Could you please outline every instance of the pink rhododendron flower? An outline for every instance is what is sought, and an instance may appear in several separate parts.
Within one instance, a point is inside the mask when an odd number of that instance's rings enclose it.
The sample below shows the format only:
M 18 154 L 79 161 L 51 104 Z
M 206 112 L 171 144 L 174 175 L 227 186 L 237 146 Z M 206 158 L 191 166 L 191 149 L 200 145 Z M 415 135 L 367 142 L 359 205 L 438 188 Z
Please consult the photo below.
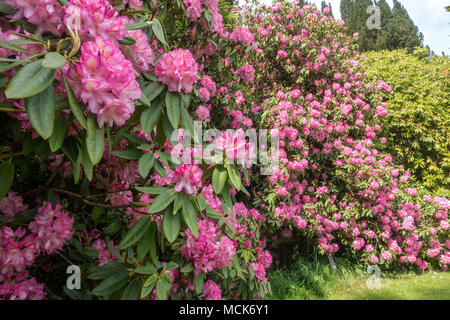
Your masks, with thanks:
M 237 72 L 237 74 L 241 77 L 244 82 L 249 83 L 253 81 L 255 77 L 255 73 L 254 69 L 252 65 L 243 65 Z
M 23 200 L 21 196 L 17 195 L 18 194 L 12 191 L 11 191 L 1 200 L 0 201 L 0 212 L 4 214 L 7 218 L 12 219 L 18 213 L 24 211 L 28 209 L 28 205 L 23 204 Z
M 37 26 L 36 33 L 42 33 L 47 31 L 59 35 L 64 30 L 64 26 L 60 23 L 64 15 L 64 11 L 63 8 L 57 0 L 5 0 L 4 2 L 15 8 L 20 9 L 13 15 L 13 19 L 18 20 L 22 19 L 24 17 L 31 23 Z
M 88 104 L 88 109 L 93 113 L 97 115 L 97 120 L 100 127 L 107 123 L 110 127 L 115 123 L 120 126 L 124 124 L 130 117 L 134 110 L 134 100 L 140 98 L 142 94 L 133 71 L 132 63 L 128 60 L 113 42 L 97 37 L 94 42 L 85 42 L 81 49 L 82 54 L 80 60 L 80 64 L 68 70 L 68 77 L 77 95 L 79 95 L 83 101 Z
M 71 238 L 73 234 L 72 227 L 74 222 L 74 218 L 71 218 L 67 212 L 62 211 L 62 207 L 57 203 L 54 210 L 51 204 L 47 202 L 47 205 L 38 209 L 38 212 L 29 226 L 30 231 L 36 236 L 35 243 L 39 245 L 42 250 L 49 254 L 62 248 L 65 242 Z
M 159 61 L 155 64 L 155 74 L 160 82 L 168 85 L 168 90 L 174 92 L 179 92 L 183 89 L 186 93 L 190 93 L 194 84 L 198 79 L 198 66 L 190 50 L 178 49 L 177 50 L 171 51 L 163 55 Z
M 203 284 L 203 292 L 202 296 L 207 300 L 225 300 L 221 297 L 222 293 L 219 285 L 217 284 L 212 280 L 209 280 Z
M 118 13 L 108 0 L 70 0 L 64 10 L 65 10 L 64 23 L 73 30 L 77 30 L 80 37 L 83 41 L 94 40 L 97 36 L 111 41 L 120 40 L 127 34 L 125 27 L 127 20 L 118 17 Z
M 184 191 L 188 194 L 197 194 L 197 190 L 202 184 L 201 179 L 203 175 L 203 171 L 195 164 L 193 165 L 183 164 L 175 169 L 173 176 L 171 178 L 175 184 L 174 189 L 178 192 Z

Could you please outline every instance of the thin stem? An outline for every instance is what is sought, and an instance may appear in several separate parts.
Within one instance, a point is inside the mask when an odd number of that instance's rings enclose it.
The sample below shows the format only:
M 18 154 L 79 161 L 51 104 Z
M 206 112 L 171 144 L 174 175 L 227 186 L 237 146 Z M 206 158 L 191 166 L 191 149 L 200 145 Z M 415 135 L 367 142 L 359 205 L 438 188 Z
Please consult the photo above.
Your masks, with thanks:
M 0 107 L 0 111 L 7 112 L 21 113 L 25 113 L 26 111 L 22 109 L 18 109 L 8 108 Z
M 86 204 L 91 205 L 89 206 L 99 207 L 107 209 L 123 208 L 132 207 L 129 205 L 109 205 L 91 202 L 81 195 L 73 192 L 62 189 L 56 188 L 49 188 L 49 190 L 59 193 L 65 194 L 71 196 L 80 200 Z

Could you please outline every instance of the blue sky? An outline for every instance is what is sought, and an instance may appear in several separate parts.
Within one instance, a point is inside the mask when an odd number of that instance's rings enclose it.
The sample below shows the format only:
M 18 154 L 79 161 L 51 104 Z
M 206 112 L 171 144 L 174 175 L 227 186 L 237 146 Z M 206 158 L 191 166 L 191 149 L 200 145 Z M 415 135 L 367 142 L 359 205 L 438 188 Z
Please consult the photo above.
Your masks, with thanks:
M 450 0 L 399 0 L 407 10 L 410 16 L 419 29 L 424 35 L 424 44 L 429 46 L 437 54 L 441 54 L 443 51 L 446 55 L 450 55 L 450 12 L 446 12 L 444 8 L 445 6 L 450 5 Z M 335 17 L 340 18 L 340 12 L 339 8 L 340 0 L 326 0 L 326 2 L 331 4 L 333 11 Z M 316 3 L 320 9 L 321 0 L 309 0 L 312 2 Z M 271 3 L 271 0 L 260 0 L 264 3 Z M 386 1 L 392 6 L 394 1 L 390 0 Z

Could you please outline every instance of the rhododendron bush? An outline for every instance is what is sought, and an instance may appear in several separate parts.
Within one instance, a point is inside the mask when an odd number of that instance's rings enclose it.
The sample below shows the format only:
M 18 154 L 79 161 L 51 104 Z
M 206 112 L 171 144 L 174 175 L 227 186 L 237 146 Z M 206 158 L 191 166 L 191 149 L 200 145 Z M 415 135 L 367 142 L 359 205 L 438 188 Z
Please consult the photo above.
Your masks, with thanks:
M 217 0 L 173 1 L 5 0 L 2 6 L 0 41 L 1 100 L 0 113 L 0 299 L 44 299 L 60 294 L 76 299 L 260 299 L 271 291 L 265 271 L 271 266 L 278 238 L 301 234 L 324 253 L 346 252 L 369 264 L 447 269 L 450 262 L 448 231 L 449 199 L 430 196 L 403 167 L 394 165 L 391 156 L 377 151 L 373 145 L 384 139 L 378 136 L 380 119 L 388 113 L 381 92 L 392 90 L 384 81 L 369 81 L 362 70 L 361 59 L 350 37 L 344 35 L 342 23 L 308 5 L 302 8 L 295 3 L 279 2 L 270 7 L 245 6 L 236 25 L 225 26 Z M 81 267 L 81 289 L 66 288 L 66 269 L 70 264 Z M 250 141 L 247 129 L 268 130 L 271 145 L 279 144 L 279 150 Z M 267 162 L 254 160 L 263 154 L 279 161 L 267 171 Z M 194 145 L 185 145 L 184 136 L 194 136 Z M 215 128 L 215 135 L 200 132 Z M 226 161 L 216 161 L 221 152 Z

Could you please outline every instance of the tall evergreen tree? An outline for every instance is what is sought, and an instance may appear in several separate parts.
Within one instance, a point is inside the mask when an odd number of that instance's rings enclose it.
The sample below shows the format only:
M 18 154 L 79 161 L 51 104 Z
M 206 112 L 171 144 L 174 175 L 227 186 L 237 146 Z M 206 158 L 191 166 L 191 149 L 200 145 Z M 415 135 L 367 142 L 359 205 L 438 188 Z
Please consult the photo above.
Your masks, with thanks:
M 389 37 L 387 49 L 392 50 L 403 48 L 413 49 L 415 47 L 423 45 L 423 34 L 419 32 L 418 28 L 409 16 L 406 9 L 404 7 L 398 0 L 394 0 L 394 5 L 392 11 L 392 17 L 387 23 L 386 27 L 386 31 Z
M 394 5 L 392 11 L 386 0 L 379 0 L 374 2 L 371 0 L 341 0 L 340 9 L 342 18 L 346 23 L 347 32 L 350 36 L 356 32 L 359 33 L 358 44 L 361 51 L 380 50 L 388 49 L 393 50 L 403 48 L 413 49 L 415 47 L 422 46 L 423 40 L 423 36 L 419 31 L 403 6 L 398 0 L 394 0 Z M 380 9 L 381 29 L 369 29 L 367 26 L 367 21 L 370 15 L 367 11 L 368 7 L 376 4 Z
M 346 23 L 350 16 L 350 11 L 354 3 L 352 0 L 341 0 L 340 5 L 341 18 L 345 21 L 346 21 Z

